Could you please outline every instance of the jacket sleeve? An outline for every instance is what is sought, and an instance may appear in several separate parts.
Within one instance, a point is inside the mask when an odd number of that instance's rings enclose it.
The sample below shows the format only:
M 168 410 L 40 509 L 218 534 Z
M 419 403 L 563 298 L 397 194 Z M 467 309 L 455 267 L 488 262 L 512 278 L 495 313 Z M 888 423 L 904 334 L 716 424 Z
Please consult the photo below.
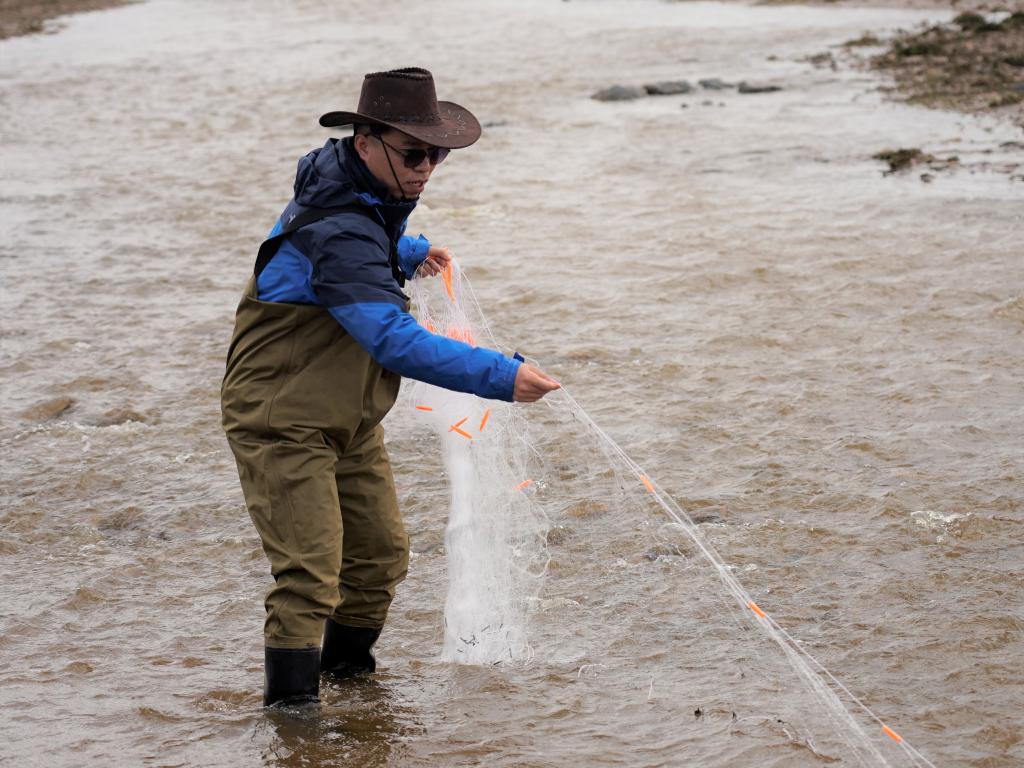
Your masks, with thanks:
M 430 246 L 429 240 L 421 234 L 416 239 L 406 234 L 399 238 L 397 245 L 399 265 L 406 277 L 412 279 L 421 263 L 426 259 Z
M 383 367 L 401 375 L 451 390 L 472 393 L 484 398 L 512 401 L 515 379 L 521 362 L 491 350 L 477 347 L 432 333 L 419 324 L 412 315 L 389 303 L 356 303 L 343 306 L 328 308 L 330 312 L 353 338 Z
M 511 401 L 520 362 L 492 350 L 476 347 L 429 332 L 405 310 L 407 298 L 399 289 L 392 276 L 385 245 L 369 234 L 350 229 L 333 229 L 317 238 L 311 250 L 313 270 L 311 286 L 319 301 L 354 339 L 383 367 L 401 375 L 448 389 L 476 394 L 481 397 Z

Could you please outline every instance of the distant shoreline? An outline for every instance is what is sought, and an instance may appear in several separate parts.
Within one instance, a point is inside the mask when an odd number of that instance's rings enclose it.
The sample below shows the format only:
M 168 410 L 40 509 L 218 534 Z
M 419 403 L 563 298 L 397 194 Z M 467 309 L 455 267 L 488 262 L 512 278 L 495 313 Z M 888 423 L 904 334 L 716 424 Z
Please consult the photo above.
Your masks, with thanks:
M 139 0 L 0 0 L 0 39 L 39 33 L 44 31 L 46 21 L 63 15 L 96 10 L 128 4 Z M 964 3 L 959 0 L 755 0 L 754 4 L 809 4 L 836 7 L 887 7 L 915 9 L 943 8 L 960 12 L 965 10 L 984 12 L 1024 10 L 1024 0 L 976 0 Z
M 45 22 L 58 16 L 113 7 L 127 4 L 137 0 L 0 0 L 0 39 L 40 33 L 45 31 Z
M 1024 10 L 1024 0 L 753 0 L 755 5 L 813 5 L 830 7 L 853 8 L 857 7 L 874 8 L 894 8 L 912 10 L 926 10 L 933 9 L 953 11 L 957 13 L 968 11 L 983 13 L 1010 12 Z
M 1024 89 L 1017 83 L 1024 80 L 1024 24 L 1016 23 L 990 34 L 966 28 L 957 30 L 957 24 L 932 26 L 929 30 L 902 30 L 884 41 L 887 53 L 875 56 L 865 65 L 886 72 L 895 80 L 896 88 L 904 100 L 929 106 L 976 114 L 997 112 L 1024 128 Z M 46 32 L 46 22 L 58 16 L 125 5 L 139 0 L 0 0 L 0 39 Z M 1024 11 L 1024 0 L 755 0 L 754 5 L 804 4 L 831 7 L 880 7 L 954 10 L 962 16 L 972 13 L 1014 13 L 1018 20 Z M 847 45 L 863 45 L 865 41 L 849 41 Z

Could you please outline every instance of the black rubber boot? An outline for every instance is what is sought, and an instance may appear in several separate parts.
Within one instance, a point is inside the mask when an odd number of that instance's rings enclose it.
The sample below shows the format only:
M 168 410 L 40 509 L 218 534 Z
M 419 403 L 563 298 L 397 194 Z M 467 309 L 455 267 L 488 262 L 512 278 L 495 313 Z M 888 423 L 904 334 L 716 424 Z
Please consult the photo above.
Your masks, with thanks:
M 281 649 L 265 647 L 265 681 L 264 706 L 285 705 L 298 705 L 319 702 L 319 649 Z
M 353 627 L 338 624 L 331 620 L 326 620 L 322 651 L 320 658 L 320 667 L 322 672 L 337 678 L 347 678 L 362 672 L 373 672 L 376 668 L 376 662 L 371 650 L 382 630 Z

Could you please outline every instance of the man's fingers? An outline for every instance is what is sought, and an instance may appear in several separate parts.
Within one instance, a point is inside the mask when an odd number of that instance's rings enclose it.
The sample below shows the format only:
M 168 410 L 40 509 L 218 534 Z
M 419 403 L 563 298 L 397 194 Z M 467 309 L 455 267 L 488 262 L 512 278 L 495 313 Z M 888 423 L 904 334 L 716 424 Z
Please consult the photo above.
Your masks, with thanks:
M 452 257 L 450 253 L 450 249 L 446 246 L 431 246 L 428 252 L 428 258 L 443 265 L 447 265 L 451 261 Z
M 534 380 L 538 386 L 548 391 L 559 388 L 560 384 L 541 370 L 532 366 L 530 372 Z
M 431 246 L 426 257 L 422 263 L 419 269 L 424 276 L 432 277 L 437 275 L 451 262 L 452 258 L 448 247 Z
M 538 372 L 541 379 L 547 387 L 549 391 L 550 390 L 556 389 L 560 388 L 560 383 L 546 374 L 542 372 Z
M 429 257 L 423 261 L 419 269 L 424 276 L 434 276 L 440 273 L 441 267 L 431 258 Z
M 516 377 L 513 396 L 514 400 L 518 402 L 535 402 L 551 391 L 560 388 L 560 384 L 545 374 L 539 369 L 531 365 L 523 363 L 520 367 Z

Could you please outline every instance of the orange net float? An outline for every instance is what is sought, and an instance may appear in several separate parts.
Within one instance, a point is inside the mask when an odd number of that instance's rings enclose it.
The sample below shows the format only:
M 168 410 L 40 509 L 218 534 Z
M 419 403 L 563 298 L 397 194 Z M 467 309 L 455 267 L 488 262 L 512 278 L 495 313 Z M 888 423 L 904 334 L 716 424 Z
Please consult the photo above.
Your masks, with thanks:
M 488 421 L 491 413 L 491 409 L 486 409 L 481 420 L 478 430 L 480 432 L 482 432 Z
M 434 411 L 433 407 L 425 405 L 415 405 L 416 409 L 423 411 Z
M 464 423 L 468 420 L 468 417 L 465 417 L 460 420 L 449 427 L 449 432 L 457 429 Z
M 767 615 L 765 613 L 757 604 L 752 601 L 748 601 L 748 607 L 756 614 L 762 618 L 767 619 Z
M 520 491 L 524 490 L 531 485 L 532 485 L 533 481 L 531 479 L 527 479 L 516 486 L 514 490 Z
M 446 332 L 446 336 L 455 340 L 461 341 L 471 345 L 472 346 L 476 346 L 475 339 L 472 333 L 469 329 L 455 326 L 450 326 Z
M 456 426 L 453 426 L 448 429 L 461 435 L 470 440 L 473 439 L 471 434 L 467 432 Z
M 649 492 L 654 493 L 655 489 L 653 485 L 649 479 L 644 475 L 640 475 L 640 479 L 645 486 Z
M 901 736 L 886 725 L 883 725 L 882 728 L 884 732 L 894 741 L 897 743 L 902 743 L 903 740 Z
M 455 297 L 452 285 L 453 278 L 452 273 L 452 266 L 450 261 L 441 272 L 441 276 L 445 286 L 448 296 L 453 303 L 455 301 Z

